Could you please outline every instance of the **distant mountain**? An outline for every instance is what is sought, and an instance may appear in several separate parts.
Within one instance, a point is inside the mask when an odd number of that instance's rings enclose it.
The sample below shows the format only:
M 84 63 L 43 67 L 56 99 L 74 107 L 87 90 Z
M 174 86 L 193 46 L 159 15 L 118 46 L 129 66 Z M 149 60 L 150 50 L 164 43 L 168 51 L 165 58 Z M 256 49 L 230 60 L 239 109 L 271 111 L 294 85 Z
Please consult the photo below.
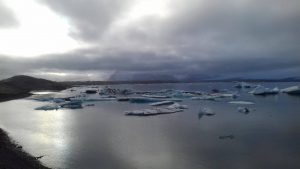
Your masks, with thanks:
M 64 84 L 56 82 L 43 79 L 40 79 L 28 76 L 22 75 L 18 75 L 20 76 L 16 76 L 6 79 L 0 81 L 0 100 L 6 100 L 12 98 L 21 97 L 29 95 L 29 92 L 33 90 L 61 90 L 66 88 L 68 87 Z

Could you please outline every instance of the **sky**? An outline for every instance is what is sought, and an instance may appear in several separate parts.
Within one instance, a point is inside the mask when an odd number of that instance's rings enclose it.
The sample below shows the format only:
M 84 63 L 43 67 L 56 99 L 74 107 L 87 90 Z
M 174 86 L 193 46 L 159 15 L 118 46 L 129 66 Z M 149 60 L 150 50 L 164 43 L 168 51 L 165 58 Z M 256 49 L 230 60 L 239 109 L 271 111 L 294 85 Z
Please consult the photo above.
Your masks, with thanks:
M 300 0 L 150 0 L 25 0 L 0 0 L 0 79 L 21 74 L 60 81 L 68 80 L 191 80 L 237 78 L 273 78 L 300 77 Z

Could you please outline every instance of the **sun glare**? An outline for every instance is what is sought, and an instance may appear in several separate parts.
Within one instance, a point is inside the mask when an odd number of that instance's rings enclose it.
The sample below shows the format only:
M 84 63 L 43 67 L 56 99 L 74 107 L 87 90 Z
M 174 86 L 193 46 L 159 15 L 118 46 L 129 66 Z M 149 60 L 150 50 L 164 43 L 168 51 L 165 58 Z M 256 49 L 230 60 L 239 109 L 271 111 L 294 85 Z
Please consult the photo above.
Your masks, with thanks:
M 79 43 L 68 36 L 70 26 L 67 21 L 67 20 L 57 15 L 49 9 L 43 5 L 39 4 L 33 0 L 19 1 L 21 0 L 4 0 L 5 5 L 10 8 L 14 13 L 19 23 L 19 26 L 15 28 L 5 29 L 0 29 L 0 54 L 17 56 L 20 57 L 30 57 L 45 54 L 56 53 L 60 53 L 68 51 L 79 47 Z

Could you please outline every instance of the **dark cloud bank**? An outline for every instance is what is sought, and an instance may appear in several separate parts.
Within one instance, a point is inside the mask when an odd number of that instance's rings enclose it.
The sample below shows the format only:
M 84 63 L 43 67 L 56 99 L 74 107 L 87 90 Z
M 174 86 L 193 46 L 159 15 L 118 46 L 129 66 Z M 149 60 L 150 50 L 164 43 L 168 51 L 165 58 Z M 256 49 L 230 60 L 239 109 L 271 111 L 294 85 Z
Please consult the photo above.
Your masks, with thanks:
M 91 0 L 87 1 L 79 0 L 43 0 L 42 3 L 69 20 L 73 28 L 70 36 L 76 39 L 94 45 L 87 49 L 79 49 L 68 53 L 47 55 L 33 58 L 18 59 L 7 56 L 0 56 L 0 78 L 22 73 L 38 75 L 38 72 L 64 72 L 77 75 L 84 80 L 93 80 L 87 78 L 86 74 L 93 74 L 92 78 L 105 78 L 115 80 L 127 80 L 148 78 L 152 80 L 160 78 L 167 79 L 218 79 L 235 77 L 256 78 L 278 78 L 296 76 L 300 76 L 300 0 L 243 0 L 239 1 L 231 0 L 227 1 L 209 0 L 182 0 L 168 1 L 166 5 L 169 13 L 168 17 L 149 16 L 141 18 L 120 26 L 116 26 L 120 18 L 124 17 L 135 1 L 123 0 Z M 65 76 L 58 80 L 70 79 L 75 81 L 76 75 L 72 78 Z M 3 21 L 0 16 L 0 26 Z

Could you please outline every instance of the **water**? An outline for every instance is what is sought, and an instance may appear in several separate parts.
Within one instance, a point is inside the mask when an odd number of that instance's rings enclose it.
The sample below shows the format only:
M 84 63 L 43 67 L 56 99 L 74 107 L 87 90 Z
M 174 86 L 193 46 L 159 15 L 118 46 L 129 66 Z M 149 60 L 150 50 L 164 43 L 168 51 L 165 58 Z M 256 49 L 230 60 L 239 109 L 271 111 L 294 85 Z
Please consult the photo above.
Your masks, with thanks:
M 134 117 L 124 116 L 124 110 L 142 109 L 150 106 L 143 104 L 132 104 L 125 102 L 108 101 L 104 102 L 95 102 L 95 106 L 73 110 L 63 109 L 55 111 L 38 111 L 33 109 L 46 103 L 23 99 L 0 103 L 0 127 L 7 131 L 12 138 L 22 145 L 25 150 L 36 156 L 45 155 L 41 160 L 45 165 L 53 168 L 84 169 L 110 168 L 117 169 L 183 169 L 218 169 L 222 168 L 239 169 L 265 169 L 269 168 L 276 169 L 300 169 L 300 97 L 283 94 L 265 97 L 258 97 L 250 95 L 245 91 L 232 88 L 233 83 L 199 83 L 197 84 L 163 84 L 141 85 L 117 85 L 113 87 L 128 88 L 139 90 L 180 89 L 189 90 L 199 90 L 208 91 L 214 88 L 234 90 L 238 91 L 240 95 L 236 100 L 252 101 L 256 104 L 247 106 L 252 109 L 249 114 L 238 113 L 237 108 L 241 105 L 227 104 L 231 100 L 217 101 L 185 100 L 180 104 L 186 104 L 190 108 L 182 112 L 166 115 L 147 117 Z M 210 107 L 217 115 L 199 117 L 198 112 L 201 107 Z M 277 86 L 281 88 L 295 85 L 295 83 L 266 83 L 265 86 L 273 87 Z M 234 139 L 218 139 L 224 135 L 234 135 Z

